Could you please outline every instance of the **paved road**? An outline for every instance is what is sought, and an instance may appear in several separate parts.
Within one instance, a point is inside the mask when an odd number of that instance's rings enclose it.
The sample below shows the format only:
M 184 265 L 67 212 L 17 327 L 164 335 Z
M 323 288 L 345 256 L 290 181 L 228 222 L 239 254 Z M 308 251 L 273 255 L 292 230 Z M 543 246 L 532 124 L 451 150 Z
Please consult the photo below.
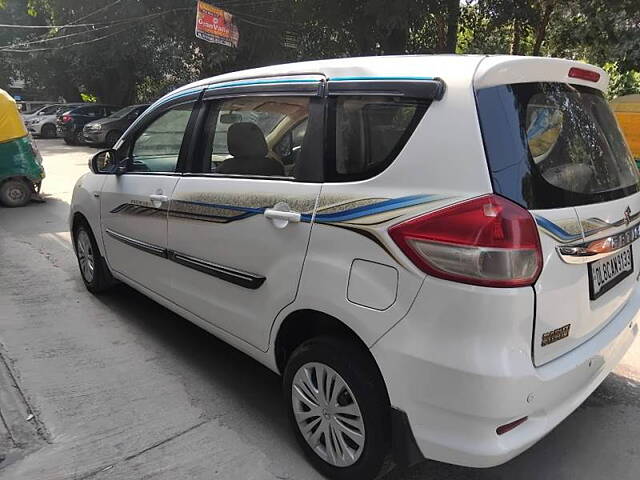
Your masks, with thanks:
M 129 288 L 123 286 L 100 298 L 87 294 L 78 275 L 67 232 L 67 214 L 73 183 L 86 169 L 91 149 L 65 146 L 58 140 L 39 141 L 48 175 L 44 185 L 47 202 L 18 209 L 0 208 L 0 361 L 6 362 L 12 387 L 0 393 L 0 408 L 6 409 L 2 393 L 12 393 L 10 400 L 24 404 L 14 408 L 9 427 L 34 439 L 31 443 L 10 442 L 0 423 L 0 473 L 0 479 L 168 479 L 320 479 L 304 460 L 289 431 L 282 405 L 278 377 L 249 358 Z M 501 468 L 474 470 L 428 462 L 401 474 L 388 475 L 392 480 L 443 479 L 637 479 L 640 471 L 640 344 L 636 344 L 617 369 L 585 404 L 535 447 Z

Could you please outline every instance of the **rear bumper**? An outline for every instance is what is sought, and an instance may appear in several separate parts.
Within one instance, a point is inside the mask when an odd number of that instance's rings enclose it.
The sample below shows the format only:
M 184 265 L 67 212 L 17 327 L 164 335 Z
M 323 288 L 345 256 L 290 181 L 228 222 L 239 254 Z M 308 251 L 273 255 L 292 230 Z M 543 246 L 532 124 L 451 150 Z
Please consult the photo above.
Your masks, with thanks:
M 386 381 L 392 405 L 406 412 L 418 447 L 425 457 L 454 464 L 475 467 L 489 467 L 504 463 L 528 448 L 548 433 L 582 403 L 615 367 L 639 333 L 640 289 L 636 290 L 625 306 L 612 321 L 595 336 L 570 352 L 538 368 L 533 367 L 531 356 L 533 289 L 490 289 L 455 284 L 427 278 L 413 308 L 406 317 L 375 344 L 372 350 Z M 497 435 L 495 428 L 528 415 L 528 420 L 507 434 Z

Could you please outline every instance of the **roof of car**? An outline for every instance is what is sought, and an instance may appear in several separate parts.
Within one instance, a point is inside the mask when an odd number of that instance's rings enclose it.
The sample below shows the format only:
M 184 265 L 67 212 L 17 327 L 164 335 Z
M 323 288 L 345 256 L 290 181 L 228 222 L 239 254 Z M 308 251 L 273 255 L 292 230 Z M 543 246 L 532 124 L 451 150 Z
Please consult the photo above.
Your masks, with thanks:
M 456 84 L 461 86 L 481 88 L 503 84 L 543 81 L 554 81 L 579 84 L 605 90 L 608 83 L 608 76 L 605 71 L 597 67 L 570 60 L 541 57 L 498 55 L 400 55 L 393 56 L 357 57 L 321 60 L 275 65 L 228 73 L 195 82 L 180 88 L 164 97 L 169 97 L 178 92 L 218 84 L 242 80 L 299 75 L 321 75 L 328 79 L 393 79 L 404 80 L 434 78 L 440 78 L 448 85 Z M 600 79 L 596 82 L 568 77 L 570 67 L 586 68 L 600 73 Z

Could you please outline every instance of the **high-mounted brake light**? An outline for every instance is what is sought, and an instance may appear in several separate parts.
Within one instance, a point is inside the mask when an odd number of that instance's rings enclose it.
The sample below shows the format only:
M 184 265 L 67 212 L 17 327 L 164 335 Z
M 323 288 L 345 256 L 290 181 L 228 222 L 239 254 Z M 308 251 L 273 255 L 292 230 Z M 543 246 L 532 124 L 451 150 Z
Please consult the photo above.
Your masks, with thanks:
M 600 78 L 600 73 L 594 71 L 576 67 L 570 68 L 568 76 L 571 78 L 575 78 L 594 82 L 598 82 Z
M 389 235 L 413 263 L 423 271 L 434 276 L 463 283 L 496 287 L 516 287 L 530 285 L 535 282 L 542 268 L 542 255 L 538 231 L 535 221 L 527 210 L 497 195 L 486 195 L 417 217 L 389 228 Z

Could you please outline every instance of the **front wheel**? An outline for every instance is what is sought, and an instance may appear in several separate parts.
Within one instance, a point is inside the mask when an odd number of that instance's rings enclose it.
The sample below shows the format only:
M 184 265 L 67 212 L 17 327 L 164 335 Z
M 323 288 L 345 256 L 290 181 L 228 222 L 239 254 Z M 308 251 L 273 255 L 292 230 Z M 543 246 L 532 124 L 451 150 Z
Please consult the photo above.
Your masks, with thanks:
M 56 127 L 51 124 L 47 124 L 41 127 L 41 137 L 47 139 L 55 138 L 56 136 Z
M 114 280 L 108 268 L 104 259 L 100 254 L 94 237 L 88 225 L 84 221 L 75 230 L 75 239 L 76 253 L 79 267 L 84 284 L 89 291 L 95 294 L 108 290 L 113 285 Z
M 297 439 L 309 461 L 324 475 L 333 479 L 374 479 L 381 471 L 390 448 L 390 410 L 388 396 L 378 369 L 373 362 L 361 348 L 341 339 L 330 337 L 318 337 L 302 344 L 292 355 L 285 368 L 284 381 L 285 398 L 288 403 L 289 417 Z
M 0 185 L 0 203 L 8 207 L 19 207 L 27 205 L 31 199 L 32 195 L 32 189 L 23 179 L 9 179 Z
M 85 138 L 83 132 L 83 131 L 81 128 L 75 135 L 75 143 L 78 145 L 85 145 L 86 143 Z

